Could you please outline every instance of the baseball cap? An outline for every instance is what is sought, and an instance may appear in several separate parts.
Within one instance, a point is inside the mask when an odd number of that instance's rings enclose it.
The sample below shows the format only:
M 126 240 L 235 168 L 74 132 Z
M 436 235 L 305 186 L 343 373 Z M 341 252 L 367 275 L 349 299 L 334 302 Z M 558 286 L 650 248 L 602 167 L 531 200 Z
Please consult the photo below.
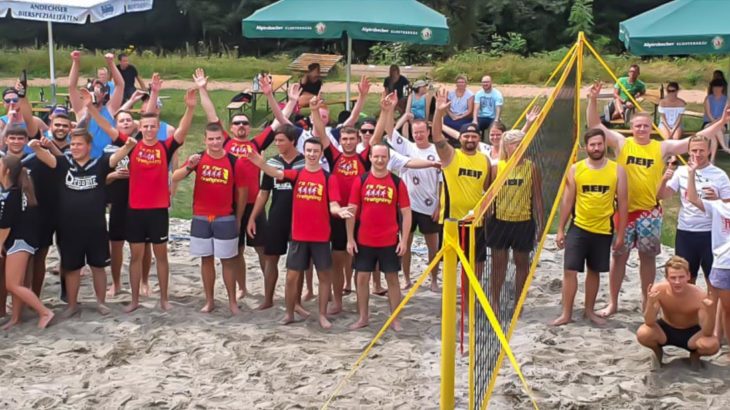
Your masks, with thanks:
M 68 116 L 69 113 L 67 108 L 63 106 L 59 105 L 57 105 L 53 107 L 52 112 L 51 110 L 52 115 L 56 115 L 60 114 Z
M 468 123 L 463 125 L 462 125 L 460 129 L 460 135 L 468 134 L 472 133 L 477 134 L 481 134 L 477 125 L 473 123 Z
M 16 89 L 11 87 L 12 88 L 7 88 L 3 90 L 2 97 L 4 97 L 9 94 L 17 94 L 18 92 Z

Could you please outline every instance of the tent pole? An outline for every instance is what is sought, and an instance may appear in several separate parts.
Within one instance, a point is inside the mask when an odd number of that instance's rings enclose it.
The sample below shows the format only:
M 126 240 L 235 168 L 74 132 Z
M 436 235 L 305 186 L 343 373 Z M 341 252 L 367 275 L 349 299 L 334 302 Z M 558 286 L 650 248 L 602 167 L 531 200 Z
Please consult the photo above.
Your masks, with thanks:
M 50 100 L 52 105 L 55 105 L 56 101 L 56 85 L 55 72 L 54 49 L 52 23 L 49 21 L 47 22 L 48 38 L 49 59 L 50 65 L 50 79 L 51 83 L 50 88 L 51 93 Z
M 350 92 L 351 74 L 352 47 L 352 38 L 347 33 L 347 56 L 346 79 L 346 97 L 345 108 L 348 112 L 350 109 L 350 98 L 351 90 Z

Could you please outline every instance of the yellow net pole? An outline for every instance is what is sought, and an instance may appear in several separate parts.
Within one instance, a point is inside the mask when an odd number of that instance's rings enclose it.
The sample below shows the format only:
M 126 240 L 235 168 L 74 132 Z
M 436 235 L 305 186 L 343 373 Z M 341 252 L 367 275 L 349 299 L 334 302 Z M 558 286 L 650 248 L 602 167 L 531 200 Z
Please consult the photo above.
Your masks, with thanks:
M 469 299 L 468 310 L 469 364 L 468 382 L 469 386 L 469 408 L 474 409 L 474 401 L 475 385 L 474 374 L 476 362 L 475 361 L 475 345 L 476 341 L 475 324 L 475 291 L 470 281 L 468 294 Z M 476 246 L 473 245 L 469 247 L 469 265 L 476 268 Z M 476 226 L 472 224 L 468 228 L 469 244 L 476 244 Z
M 457 277 L 457 256 L 455 250 L 450 244 L 459 243 L 458 236 L 458 221 L 450 218 L 444 221 L 444 241 L 446 248 L 444 255 L 444 263 L 442 271 L 443 278 L 442 301 L 441 351 L 441 390 L 440 409 L 445 410 L 454 409 L 455 371 L 456 333 Z

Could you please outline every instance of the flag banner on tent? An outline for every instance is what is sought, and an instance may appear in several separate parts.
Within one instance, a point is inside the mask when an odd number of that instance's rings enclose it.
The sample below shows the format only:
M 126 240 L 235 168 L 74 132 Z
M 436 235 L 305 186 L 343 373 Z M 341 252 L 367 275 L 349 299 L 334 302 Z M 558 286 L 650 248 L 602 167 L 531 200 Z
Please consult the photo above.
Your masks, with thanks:
M 92 23 L 102 21 L 129 12 L 150 10 L 153 5 L 153 0 L 111 0 L 101 1 L 97 0 L 65 1 L 53 0 L 43 1 L 4 1 L 0 2 L 0 16 L 5 17 L 9 10 L 12 17 L 18 19 L 44 21 L 55 23 L 65 23 L 84 24 L 89 17 Z
M 243 22 L 244 36 L 251 38 L 270 38 L 274 37 L 287 38 L 312 38 L 333 39 L 342 37 L 344 31 L 354 39 L 364 40 L 398 42 L 429 43 L 434 39 L 434 30 L 430 27 L 410 27 L 382 24 L 366 24 L 335 22 L 320 22 L 305 24 L 294 22 L 273 22 L 269 23 Z

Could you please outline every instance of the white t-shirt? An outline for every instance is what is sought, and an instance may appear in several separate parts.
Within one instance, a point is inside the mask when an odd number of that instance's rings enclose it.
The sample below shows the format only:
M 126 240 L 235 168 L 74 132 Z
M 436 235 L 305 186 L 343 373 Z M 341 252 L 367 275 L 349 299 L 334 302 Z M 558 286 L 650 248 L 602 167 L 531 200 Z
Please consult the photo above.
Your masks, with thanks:
M 439 183 L 442 179 L 441 170 L 434 168 L 429 168 L 425 169 L 404 169 L 400 175 L 408 190 L 412 210 L 419 213 L 430 215 L 435 211 L 438 206 L 439 200 Z M 410 158 L 427 160 L 432 161 L 438 161 L 439 159 L 437 151 L 434 145 L 430 144 L 428 148 L 422 149 L 418 148 L 415 143 L 411 142 L 396 131 L 393 134 L 390 138 L 390 144 L 396 152 Z
M 712 230 L 712 218 L 690 203 L 687 199 L 688 171 L 686 166 L 679 166 L 673 176 L 667 183 L 667 187 L 680 194 L 681 206 L 678 217 L 678 224 L 677 228 L 680 230 L 694 232 L 707 232 Z M 695 183 L 698 191 L 698 195 L 702 196 L 702 189 L 706 187 L 712 187 L 721 199 L 726 199 L 730 198 L 730 179 L 723 170 L 713 165 L 708 165 L 707 167 L 697 170 Z
M 298 139 L 297 137 L 296 148 L 300 153 L 304 154 L 304 143 L 308 140 L 314 137 L 310 130 L 305 130 L 299 127 L 300 133 Z M 332 127 L 326 127 L 326 132 L 330 140 L 330 143 L 334 145 L 337 148 L 341 150 L 340 146 L 338 142 L 332 134 Z M 330 172 L 329 164 L 325 157 L 323 152 L 320 162 L 322 167 L 326 172 Z
M 712 222 L 712 244 L 714 260 L 713 263 L 713 268 L 730 269 L 730 203 L 725 203 L 720 200 L 716 200 L 710 201 L 706 200 L 702 200 L 707 216 L 711 218 Z

